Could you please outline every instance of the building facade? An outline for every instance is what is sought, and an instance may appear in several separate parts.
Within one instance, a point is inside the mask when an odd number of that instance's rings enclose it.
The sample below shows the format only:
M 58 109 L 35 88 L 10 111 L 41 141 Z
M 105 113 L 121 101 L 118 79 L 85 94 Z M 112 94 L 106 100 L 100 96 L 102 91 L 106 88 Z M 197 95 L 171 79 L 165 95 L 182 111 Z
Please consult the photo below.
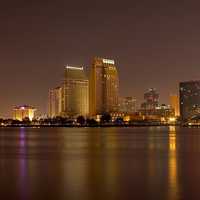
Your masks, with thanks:
M 120 111 L 126 114 L 132 114 L 136 112 L 136 98 L 132 97 L 123 97 L 122 99 L 121 97 L 120 104 Z
M 159 118 L 163 118 L 161 117 L 165 118 L 165 119 L 174 117 L 175 113 L 174 115 L 174 109 L 170 106 L 172 105 L 168 105 L 162 104 L 156 107 L 155 115 L 159 116 L 157 117 Z
M 31 121 L 32 121 L 35 116 L 36 109 L 34 107 L 25 105 L 23 106 L 18 106 L 14 107 L 13 112 L 13 120 L 17 120 L 22 121 L 27 118 Z
M 179 117 L 180 116 L 180 112 L 179 99 L 178 95 L 170 95 L 170 104 L 173 109 L 174 109 L 174 113 L 175 117 Z
M 154 113 L 156 110 L 156 108 L 159 104 L 159 95 L 155 88 L 151 88 L 144 94 L 144 98 L 145 102 L 141 104 L 141 111 L 142 109 L 145 113 L 146 111 L 146 114 L 154 114 Z
M 186 82 L 182 82 L 179 84 L 180 100 L 180 114 L 181 118 L 183 121 L 188 120 L 200 114 L 200 81 L 190 81 Z
M 66 66 L 65 69 L 65 74 L 63 88 L 63 104 L 62 109 L 65 116 L 71 117 L 75 117 L 80 115 L 87 116 L 89 113 L 89 82 L 84 72 L 84 71 L 83 67 L 78 67 Z
M 115 64 L 114 60 L 110 60 L 102 58 L 97 58 L 97 57 L 93 59 L 93 61 L 92 66 L 90 72 L 90 80 L 89 94 L 90 102 L 90 115 L 93 116 L 98 114 L 117 112 L 118 110 L 119 102 L 119 81 L 117 69 L 115 65 Z
M 63 108 L 63 87 L 55 87 L 57 88 L 50 89 L 49 92 L 49 101 L 48 116 L 52 118 L 54 117 L 61 116 Z

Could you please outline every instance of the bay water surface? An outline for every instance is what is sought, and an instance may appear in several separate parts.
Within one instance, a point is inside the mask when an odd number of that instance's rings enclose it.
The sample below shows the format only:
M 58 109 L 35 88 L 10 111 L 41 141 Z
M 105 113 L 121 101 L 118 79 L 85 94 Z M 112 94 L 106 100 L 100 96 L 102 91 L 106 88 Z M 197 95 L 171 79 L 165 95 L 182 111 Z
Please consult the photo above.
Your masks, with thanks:
M 132 199 L 141 200 L 145 199 L 166 200 L 200 200 L 200 129 L 196 128 L 164 127 L 134 127 L 132 128 L 0 128 L 0 198 L 3 200 L 52 200 L 121 200 Z

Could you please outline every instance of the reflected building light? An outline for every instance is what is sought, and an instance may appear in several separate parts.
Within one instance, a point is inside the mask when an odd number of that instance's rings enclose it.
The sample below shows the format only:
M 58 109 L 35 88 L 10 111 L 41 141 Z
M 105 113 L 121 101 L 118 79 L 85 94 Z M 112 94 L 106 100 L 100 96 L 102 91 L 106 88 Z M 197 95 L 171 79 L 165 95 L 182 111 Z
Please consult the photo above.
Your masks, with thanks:
M 174 126 L 170 126 L 169 129 L 169 147 L 170 153 L 172 151 L 176 151 L 176 127 Z
M 177 144 L 176 137 L 176 127 L 172 126 L 170 126 L 169 129 L 169 153 L 168 168 L 169 188 L 169 199 L 175 199 L 177 196 L 179 188 L 178 183 L 177 166 L 177 147 L 176 142 Z
M 22 150 L 23 149 L 23 151 L 25 150 L 23 148 L 25 147 L 25 131 L 24 131 L 24 127 L 22 127 L 20 128 L 20 150 Z M 24 153 L 24 152 L 23 152 Z

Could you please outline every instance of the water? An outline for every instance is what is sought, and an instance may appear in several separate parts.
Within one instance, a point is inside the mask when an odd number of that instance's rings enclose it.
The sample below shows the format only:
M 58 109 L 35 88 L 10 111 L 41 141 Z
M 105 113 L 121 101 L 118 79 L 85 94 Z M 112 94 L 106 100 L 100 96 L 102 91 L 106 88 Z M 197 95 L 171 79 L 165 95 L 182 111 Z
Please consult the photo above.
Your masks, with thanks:
M 137 128 L 0 128 L 0 198 L 3 200 L 46 200 L 105 200 L 132 199 L 141 200 L 146 199 L 165 200 L 176 200 L 183 199 L 187 200 L 200 199 L 200 129 L 194 128 L 154 127 Z

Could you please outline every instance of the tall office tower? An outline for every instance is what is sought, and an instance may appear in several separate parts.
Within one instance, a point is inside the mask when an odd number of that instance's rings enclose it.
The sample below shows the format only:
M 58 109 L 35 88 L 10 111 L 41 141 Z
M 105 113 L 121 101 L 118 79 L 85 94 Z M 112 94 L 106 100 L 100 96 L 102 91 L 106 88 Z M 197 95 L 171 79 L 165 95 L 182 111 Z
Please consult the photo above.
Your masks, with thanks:
M 132 114 L 136 112 L 136 98 L 132 97 L 125 97 L 121 99 L 120 106 L 120 110 L 125 113 L 130 114 Z
M 180 116 L 179 102 L 179 98 L 178 95 L 170 95 L 170 104 L 173 109 L 174 109 L 174 113 L 176 117 Z
M 89 105 L 90 111 L 90 115 L 93 116 L 98 114 L 102 114 L 106 112 L 112 113 L 118 111 L 119 86 L 119 81 L 117 69 L 115 65 L 115 64 L 114 60 L 110 60 L 102 58 L 95 57 L 93 60 L 92 66 L 90 72 L 90 85 L 89 89 L 90 101 Z
M 146 102 L 142 103 L 141 108 L 145 110 L 150 110 L 154 111 L 158 105 L 159 103 L 159 95 L 156 90 L 155 88 L 150 88 L 144 95 L 144 99 L 145 101 Z
M 66 66 L 65 69 L 65 76 L 63 92 L 64 97 L 63 106 L 63 110 L 66 116 L 73 117 L 75 117 L 79 115 L 87 116 L 89 113 L 89 82 L 84 72 L 84 71 L 83 67 L 78 67 Z
M 16 120 L 22 121 L 23 119 L 28 118 L 29 118 L 30 121 L 32 121 L 35 116 L 35 113 L 36 109 L 34 107 L 25 105 L 23 106 L 18 106 L 14 107 L 13 112 L 13 119 Z
M 182 120 L 186 120 L 192 118 L 193 116 L 198 115 L 200 114 L 200 81 L 190 81 L 186 82 L 182 82 L 179 84 L 180 100 L 180 113 Z
M 52 117 L 61 116 L 62 112 L 62 96 L 63 88 L 61 87 L 55 87 L 57 88 L 50 89 L 49 92 L 49 117 L 54 118 Z

